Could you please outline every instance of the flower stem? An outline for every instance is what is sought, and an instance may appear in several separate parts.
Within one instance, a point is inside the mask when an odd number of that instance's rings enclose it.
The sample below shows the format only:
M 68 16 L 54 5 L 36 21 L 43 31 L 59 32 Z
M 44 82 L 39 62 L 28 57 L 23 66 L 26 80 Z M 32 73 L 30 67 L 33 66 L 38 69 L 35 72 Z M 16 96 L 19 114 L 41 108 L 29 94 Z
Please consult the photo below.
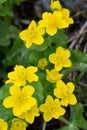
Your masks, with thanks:
M 61 117 L 58 119 L 68 125 L 70 125 L 70 123 L 66 118 L 62 117 Z
M 42 130 L 46 130 L 46 122 L 44 120 Z

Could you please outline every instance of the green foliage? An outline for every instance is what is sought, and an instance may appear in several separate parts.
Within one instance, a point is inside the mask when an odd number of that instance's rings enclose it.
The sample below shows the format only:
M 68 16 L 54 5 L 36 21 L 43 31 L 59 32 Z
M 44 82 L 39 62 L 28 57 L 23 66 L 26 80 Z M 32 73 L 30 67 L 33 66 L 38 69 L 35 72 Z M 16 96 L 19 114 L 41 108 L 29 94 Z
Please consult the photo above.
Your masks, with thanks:
M 0 21 L 0 46 L 7 46 L 12 42 L 10 41 L 18 38 L 19 30 L 14 26 L 6 24 L 4 21 Z
M 0 80 L 1 80 L 3 84 L 7 78 L 7 73 L 11 71 L 15 65 L 23 65 L 24 67 L 33 66 L 37 66 L 38 68 L 38 62 L 40 58 L 46 58 L 48 61 L 47 67 L 45 68 L 50 70 L 53 69 L 54 65 L 49 63 L 49 56 L 51 53 L 55 53 L 57 47 L 60 46 L 64 47 L 64 48 L 68 49 L 67 41 L 67 37 L 63 29 L 58 29 L 58 31 L 54 36 L 50 36 L 46 33 L 44 36 L 44 43 L 41 45 L 37 45 L 33 44 L 30 48 L 26 48 L 25 46 L 25 42 L 19 39 L 19 32 L 21 31 L 19 27 L 20 22 L 19 24 L 18 22 L 16 26 L 16 21 L 13 14 L 13 8 L 14 4 L 18 5 L 22 3 L 22 2 L 27 0 L 0 0 L 0 53 L 1 51 L 0 58 L 0 62 L 1 60 L 0 67 Z M 78 74 L 73 82 L 75 83 L 76 87 L 77 87 L 81 79 L 87 71 L 87 54 L 82 52 L 78 50 L 70 50 L 71 54 L 72 67 L 66 69 L 64 68 L 59 72 L 64 74 L 63 79 L 65 81 L 71 81 L 68 77 L 68 75 L 73 73 L 74 72 L 78 72 Z M 35 88 L 35 91 L 33 95 L 37 100 L 38 104 L 38 106 L 45 102 L 47 95 L 51 95 L 55 100 L 55 97 L 53 93 L 56 86 L 55 83 L 52 83 L 48 81 L 47 82 L 46 75 L 47 77 L 46 70 L 41 70 L 39 67 L 38 70 L 37 74 L 39 78 L 38 82 L 27 83 L 31 85 Z M 84 111 L 84 107 L 82 103 L 77 103 L 76 105 L 72 106 L 70 106 L 70 114 L 69 121 L 64 118 L 65 117 L 58 119 L 61 121 L 65 122 L 66 125 L 60 128 L 60 130 L 78 130 L 82 129 L 83 130 L 87 130 L 87 122 L 84 116 L 83 115 Z M 6 85 L 2 85 L 0 89 L 0 118 L 2 118 L 6 121 L 7 121 L 9 125 L 9 129 L 10 129 L 11 121 L 12 120 L 14 116 L 12 113 L 12 109 L 6 109 L 3 105 L 3 100 L 10 95 L 9 89 L 11 85 L 12 84 L 8 84 Z M 76 90 L 78 95 L 79 91 L 80 90 Z
M 78 130 L 82 129 L 83 130 L 87 130 L 87 122 L 83 115 L 84 109 L 82 104 L 81 103 L 78 103 L 74 106 L 70 106 L 70 116 L 69 123 L 65 123 L 67 124 L 69 124 L 65 126 L 60 129 L 61 130 Z M 56 128 L 56 130 L 57 130 L 57 129 Z
M 1 118 L 8 122 L 8 127 L 9 129 L 11 125 L 11 121 L 13 118 L 12 108 L 11 110 L 10 108 L 8 109 L 3 106 L 3 100 L 10 95 L 9 89 L 11 85 L 12 84 L 7 84 L 9 85 L 3 85 L 0 89 L 0 118 Z
M 30 84 L 35 88 L 35 90 L 34 96 L 37 100 L 39 105 L 40 104 L 43 102 L 44 96 L 43 90 L 44 90 L 42 85 L 41 82 L 34 82 Z
M 0 0 L 0 4 L 2 4 L 8 0 Z
M 71 122 L 77 126 L 78 128 L 82 128 L 83 130 L 87 130 L 87 122 L 83 115 L 84 109 L 82 104 L 80 103 L 79 103 L 74 106 L 72 106 L 70 107 L 71 111 L 70 122 Z

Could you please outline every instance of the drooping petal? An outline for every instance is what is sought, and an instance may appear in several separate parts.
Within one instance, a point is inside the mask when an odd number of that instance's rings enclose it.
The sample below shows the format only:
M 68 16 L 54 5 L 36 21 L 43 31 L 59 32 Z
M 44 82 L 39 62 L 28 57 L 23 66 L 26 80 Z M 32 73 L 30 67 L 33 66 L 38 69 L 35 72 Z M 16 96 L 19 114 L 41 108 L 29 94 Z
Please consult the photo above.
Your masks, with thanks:
M 52 115 L 50 113 L 46 112 L 43 114 L 44 121 L 45 120 L 47 122 L 51 120 L 52 119 Z
M 57 33 L 57 28 L 53 27 L 54 28 L 50 27 L 46 29 L 47 33 L 52 36 Z
M 13 114 L 16 116 L 20 116 L 23 112 L 22 110 L 21 112 L 21 107 L 19 106 L 17 106 L 13 108 Z

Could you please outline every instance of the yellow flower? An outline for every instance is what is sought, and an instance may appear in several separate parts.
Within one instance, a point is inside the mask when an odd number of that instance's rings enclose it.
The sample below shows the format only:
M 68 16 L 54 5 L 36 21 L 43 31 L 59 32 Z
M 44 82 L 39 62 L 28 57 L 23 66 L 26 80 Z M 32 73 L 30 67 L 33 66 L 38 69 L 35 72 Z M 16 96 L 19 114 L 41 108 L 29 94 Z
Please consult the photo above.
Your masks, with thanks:
M 15 116 L 19 116 L 20 115 L 24 112 L 25 112 L 30 109 L 32 108 L 30 107 L 32 107 L 36 104 L 36 100 L 33 96 L 32 98 L 32 94 L 34 93 L 34 88 L 31 86 L 28 85 L 22 88 L 16 87 L 18 86 L 13 86 L 10 88 L 10 92 L 11 96 L 10 96 L 5 99 L 4 99 L 3 103 L 4 107 L 9 108 L 13 108 L 13 113 Z
M 38 76 L 34 73 L 37 72 L 38 68 L 33 66 L 32 66 L 25 68 L 23 68 L 25 67 L 21 65 L 17 65 L 14 67 L 14 71 L 8 73 L 8 78 L 10 78 L 6 81 L 6 85 L 8 83 L 12 83 L 17 86 L 22 86 L 26 85 L 26 81 L 32 82 L 33 81 L 37 81 L 38 80 Z
M 64 49 L 64 48 L 60 46 L 60 48 L 59 46 L 56 50 L 56 53 L 53 53 L 49 55 L 49 61 L 55 65 L 55 69 L 59 71 L 64 67 L 71 67 L 72 64 L 69 58 L 70 56 L 70 51 L 68 49 Z
M 39 59 L 38 63 L 38 67 L 43 70 L 44 70 L 46 66 L 48 63 L 46 58 L 42 58 L 40 59 Z
M 35 117 L 37 117 L 41 114 L 39 114 L 39 108 L 38 110 L 37 105 L 34 106 L 29 110 L 21 115 L 20 118 L 24 118 L 28 123 L 32 124 L 34 121 Z
M 7 130 L 8 129 L 8 125 L 7 122 L 6 122 L 2 119 L 0 117 L 0 130 Z
M 52 13 L 47 12 L 43 13 L 42 18 L 43 19 L 39 21 L 39 25 L 46 28 L 46 32 L 50 35 L 52 36 L 57 33 L 57 29 L 60 28 L 65 28 L 66 26 L 66 22 L 63 18 L 62 19 L 63 15 L 61 11 L 55 11 Z
M 40 105 L 40 111 L 43 112 L 44 112 L 43 117 L 46 122 L 50 121 L 52 118 L 58 119 L 60 116 L 64 115 L 65 111 L 61 106 L 60 103 L 59 99 L 57 99 L 57 98 L 53 100 L 52 96 L 48 95 L 44 104 Z
M 51 1 L 50 7 L 52 11 L 59 10 L 63 9 L 62 8 L 61 4 L 60 4 L 59 0 L 54 1 L 52 0 Z
M 63 7 L 61 11 L 63 15 L 62 17 L 66 22 L 66 26 L 68 29 L 69 25 L 69 24 L 73 24 L 74 22 L 74 20 L 70 17 L 70 13 L 69 9 L 64 8 Z
M 56 82 L 62 78 L 63 76 L 63 74 L 59 74 L 59 73 L 56 69 L 52 69 L 50 72 L 48 69 L 46 69 L 47 75 L 46 79 L 50 82 L 54 83 L 55 82 Z
M 75 105 L 77 102 L 77 100 L 74 94 L 73 93 L 75 87 L 73 83 L 72 82 L 68 82 L 66 85 L 61 79 L 60 81 L 58 81 L 55 89 L 54 90 L 54 94 L 57 98 L 61 99 L 61 104 L 65 106 L 68 106 L 68 104 Z
M 10 130 L 26 130 L 27 124 L 23 121 L 17 118 L 15 118 L 12 120 L 12 124 Z
M 21 39 L 25 41 L 26 43 L 26 47 L 29 48 L 33 43 L 39 45 L 40 45 L 44 42 L 44 38 L 42 36 L 44 33 L 44 29 L 39 26 L 36 26 L 36 22 L 33 20 L 29 26 L 28 29 L 21 31 L 19 35 Z

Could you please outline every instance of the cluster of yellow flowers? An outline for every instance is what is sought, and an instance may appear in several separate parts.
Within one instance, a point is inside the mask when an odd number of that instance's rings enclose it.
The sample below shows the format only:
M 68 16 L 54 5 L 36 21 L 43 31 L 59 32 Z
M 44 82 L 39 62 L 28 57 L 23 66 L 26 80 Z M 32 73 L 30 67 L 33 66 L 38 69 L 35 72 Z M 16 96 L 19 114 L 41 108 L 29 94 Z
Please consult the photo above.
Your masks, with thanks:
M 54 1 L 52 0 L 51 3 L 51 8 L 53 12 L 44 12 L 42 15 L 42 19 L 40 20 L 38 24 L 35 24 L 37 23 L 33 20 L 30 24 L 28 28 L 28 29 L 21 31 L 19 35 L 21 39 L 25 41 L 26 42 L 26 46 L 28 49 L 31 45 L 32 46 L 33 43 L 37 45 L 40 45 L 44 43 L 44 37 L 42 36 L 47 32 L 50 36 L 52 36 L 56 34 L 58 29 L 68 28 L 70 24 L 73 24 L 74 22 L 72 18 L 70 16 L 70 11 L 68 9 L 64 8 L 63 9 L 59 1 L 59 0 Z M 44 31 L 46 30 L 46 32 Z
M 41 111 L 43 113 L 43 117 L 46 122 L 50 121 L 53 118 L 57 119 L 61 116 L 65 114 L 65 109 L 68 105 L 69 104 L 73 105 L 77 103 L 77 100 L 73 92 L 75 88 L 74 84 L 71 82 L 69 82 L 65 84 L 61 77 L 65 76 L 61 73 L 61 69 L 71 67 L 72 64 L 70 58 L 70 51 L 60 46 L 58 46 L 56 50 L 56 52 L 49 54 L 48 60 L 45 58 L 41 58 L 38 62 L 37 66 L 29 66 L 25 68 L 25 67 L 21 65 L 17 65 L 14 67 L 14 71 L 8 73 L 8 79 L 5 84 L 11 83 L 12 85 L 9 90 L 10 94 L 10 96 L 6 97 L 3 102 L 3 106 L 7 108 L 12 108 L 12 113 L 13 111 L 14 118 L 12 122 L 10 130 L 25 130 L 28 125 L 28 123 L 31 124 L 34 122 L 34 118 L 39 116 Z M 70 11 L 67 9 L 62 7 L 59 1 L 59 0 L 55 1 L 51 0 L 51 6 L 52 12 L 47 12 L 43 13 L 42 18 L 37 25 L 34 19 L 29 26 L 28 29 L 22 31 L 19 35 L 21 39 L 25 41 L 27 49 L 28 48 L 32 46 L 32 44 L 34 44 L 39 45 L 44 44 L 44 34 L 47 33 L 47 35 L 53 36 L 57 33 L 58 29 L 68 28 L 70 23 L 71 25 L 74 21 L 70 16 Z M 30 84 L 33 82 L 38 82 L 39 78 L 38 73 L 37 73 L 39 68 L 43 70 L 44 71 L 45 69 L 46 77 L 46 81 L 55 84 L 55 87 L 53 91 L 54 97 L 53 99 L 52 95 L 47 95 L 47 96 L 44 103 L 39 105 L 37 99 L 33 96 L 35 91 L 35 87 Z M 0 130 L 7 130 L 8 125 L 7 124 L 3 119 L 0 119 Z M 45 67 L 49 64 L 48 63 L 52 65 L 53 66 L 52 71 Z
M 10 90 L 10 96 L 9 96 L 3 101 L 3 105 L 7 108 L 13 108 L 13 112 L 14 116 L 21 118 L 23 118 L 29 123 L 33 123 L 35 116 L 39 116 L 39 111 L 37 107 L 37 102 L 36 98 L 35 98 L 32 96 L 35 90 L 33 86 L 29 85 L 27 85 L 27 80 L 30 83 L 34 81 L 38 81 L 38 76 L 34 73 L 39 69 L 36 67 L 32 66 L 25 68 L 21 65 L 17 65 L 14 67 L 14 71 L 13 71 L 9 73 L 8 74 L 8 78 L 10 78 L 6 81 L 6 85 L 8 83 L 12 83 L 13 85 L 11 86 L 9 92 Z M 10 129 L 13 130 L 15 129 Z
M 53 53 L 49 55 L 49 61 L 54 64 L 54 68 L 53 69 L 49 71 L 50 70 L 46 69 L 47 74 L 46 78 L 49 82 L 54 83 L 56 83 L 56 88 L 54 88 L 54 92 L 53 92 L 55 97 L 57 98 L 53 99 L 52 96 L 48 95 L 46 99 L 45 103 L 40 106 L 40 111 L 44 112 L 43 116 L 45 121 L 49 121 L 53 118 L 57 119 L 61 116 L 64 115 L 65 111 L 65 108 L 64 110 L 63 106 L 66 107 L 69 105 L 67 104 L 75 105 L 77 102 L 77 100 L 74 94 L 73 93 L 75 87 L 73 83 L 71 82 L 67 82 L 69 83 L 65 84 L 64 81 L 62 81 L 63 74 L 59 73 L 59 71 L 61 71 L 63 67 L 71 67 L 72 64 L 69 58 L 70 56 L 70 51 L 67 49 L 65 49 L 59 46 L 56 51 L 56 53 Z

